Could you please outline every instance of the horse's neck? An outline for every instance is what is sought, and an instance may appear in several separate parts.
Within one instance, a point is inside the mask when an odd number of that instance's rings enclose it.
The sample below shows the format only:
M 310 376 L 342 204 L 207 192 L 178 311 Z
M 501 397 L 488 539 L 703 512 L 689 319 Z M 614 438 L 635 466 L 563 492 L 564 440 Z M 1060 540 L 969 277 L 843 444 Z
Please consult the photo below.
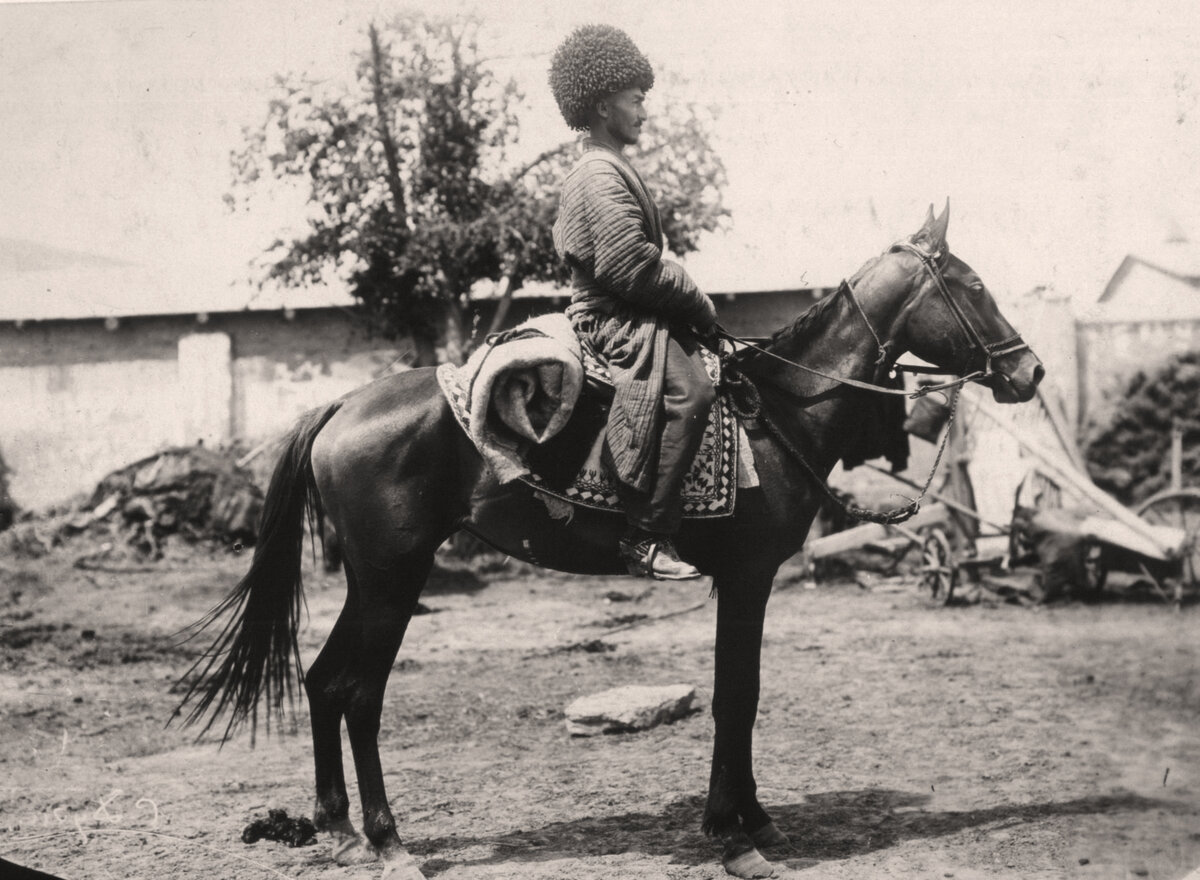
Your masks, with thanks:
M 802 318 L 773 338 L 768 350 L 785 359 L 830 376 L 866 382 L 877 381 L 900 352 L 889 345 L 885 362 L 881 363 L 880 343 L 888 343 L 890 333 L 907 299 L 908 290 L 884 273 L 892 283 L 883 286 L 872 262 L 852 280 L 858 293 L 840 290 L 833 301 L 813 307 L 820 310 Z M 774 385 L 786 390 L 788 394 L 778 398 L 768 393 L 764 401 L 772 417 L 796 437 L 805 436 L 807 445 L 830 468 L 840 455 L 841 431 L 856 395 L 868 393 L 837 385 L 832 379 L 776 363 L 768 367 Z
M 839 288 L 834 301 L 815 305 L 811 314 L 804 316 L 772 340 L 769 350 L 783 358 L 835 376 L 870 382 L 880 368 L 880 343 L 887 342 L 890 331 L 903 304 L 905 292 L 895 289 L 872 288 L 870 273 L 860 273 L 853 282 L 858 292 Z M 830 380 L 802 372 L 790 372 L 788 384 L 795 393 L 811 393 L 828 385 Z M 889 357 L 894 358 L 899 352 L 889 345 Z

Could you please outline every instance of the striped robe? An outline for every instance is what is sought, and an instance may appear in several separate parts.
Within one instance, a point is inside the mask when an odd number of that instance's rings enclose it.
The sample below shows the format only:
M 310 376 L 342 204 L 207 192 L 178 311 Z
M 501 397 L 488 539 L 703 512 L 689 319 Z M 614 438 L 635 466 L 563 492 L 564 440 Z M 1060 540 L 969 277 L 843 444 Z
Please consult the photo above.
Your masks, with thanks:
M 663 233 L 658 209 L 639 175 L 619 153 L 585 138 L 583 153 L 565 181 L 553 234 L 556 250 L 572 269 L 572 303 L 566 312 L 577 332 L 609 366 L 616 391 L 608 422 L 607 448 L 619 480 L 640 491 L 651 490 L 656 468 L 667 335 L 673 325 L 706 328 L 716 319 L 713 305 L 678 264 L 662 259 Z

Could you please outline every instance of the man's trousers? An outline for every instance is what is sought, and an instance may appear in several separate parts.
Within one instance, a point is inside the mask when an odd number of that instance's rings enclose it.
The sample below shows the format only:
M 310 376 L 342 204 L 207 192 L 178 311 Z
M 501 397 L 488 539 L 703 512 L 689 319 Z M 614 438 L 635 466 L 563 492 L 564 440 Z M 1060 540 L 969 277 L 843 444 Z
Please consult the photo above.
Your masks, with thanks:
M 662 431 L 658 446 L 653 485 L 649 492 L 641 492 L 619 483 L 619 495 L 625 506 L 629 524 L 650 532 L 669 535 L 679 530 L 682 513 L 681 486 L 702 442 L 711 409 L 715 401 L 716 392 L 701 359 L 699 343 L 689 336 L 678 340 L 673 334 L 668 337 L 662 399 Z

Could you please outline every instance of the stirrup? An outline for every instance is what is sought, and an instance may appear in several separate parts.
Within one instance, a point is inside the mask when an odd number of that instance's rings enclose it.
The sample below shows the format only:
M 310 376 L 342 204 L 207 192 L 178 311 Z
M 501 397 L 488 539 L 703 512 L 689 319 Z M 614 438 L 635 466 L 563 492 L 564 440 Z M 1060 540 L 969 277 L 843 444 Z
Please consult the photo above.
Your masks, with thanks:
M 641 577 L 650 577 L 657 580 L 683 580 L 699 578 L 701 574 L 698 569 L 680 559 L 669 537 L 649 536 L 635 542 L 623 538 L 619 543 L 619 554 L 631 575 Z

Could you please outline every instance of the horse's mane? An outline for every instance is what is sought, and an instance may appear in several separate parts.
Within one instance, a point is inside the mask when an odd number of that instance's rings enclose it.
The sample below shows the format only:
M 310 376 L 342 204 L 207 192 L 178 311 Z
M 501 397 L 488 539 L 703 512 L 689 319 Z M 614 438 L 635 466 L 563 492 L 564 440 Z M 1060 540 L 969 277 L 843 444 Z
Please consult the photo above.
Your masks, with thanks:
M 767 344 L 771 346 L 786 342 L 804 342 L 816 328 L 822 327 L 828 312 L 833 310 L 835 305 L 841 298 L 841 285 L 837 291 L 830 297 L 818 300 L 802 312 L 796 320 L 775 331 Z M 850 281 L 852 286 L 867 270 L 880 261 L 881 257 L 873 257 L 864 263 L 862 268 L 852 275 Z
M 803 312 L 789 324 L 778 330 L 769 338 L 768 345 L 773 346 L 777 344 L 805 339 L 812 331 L 815 326 L 823 323 L 827 313 L 833 309 L 840 298 L 841 292 L 840 286 L 837 292 L 816 302 Z

